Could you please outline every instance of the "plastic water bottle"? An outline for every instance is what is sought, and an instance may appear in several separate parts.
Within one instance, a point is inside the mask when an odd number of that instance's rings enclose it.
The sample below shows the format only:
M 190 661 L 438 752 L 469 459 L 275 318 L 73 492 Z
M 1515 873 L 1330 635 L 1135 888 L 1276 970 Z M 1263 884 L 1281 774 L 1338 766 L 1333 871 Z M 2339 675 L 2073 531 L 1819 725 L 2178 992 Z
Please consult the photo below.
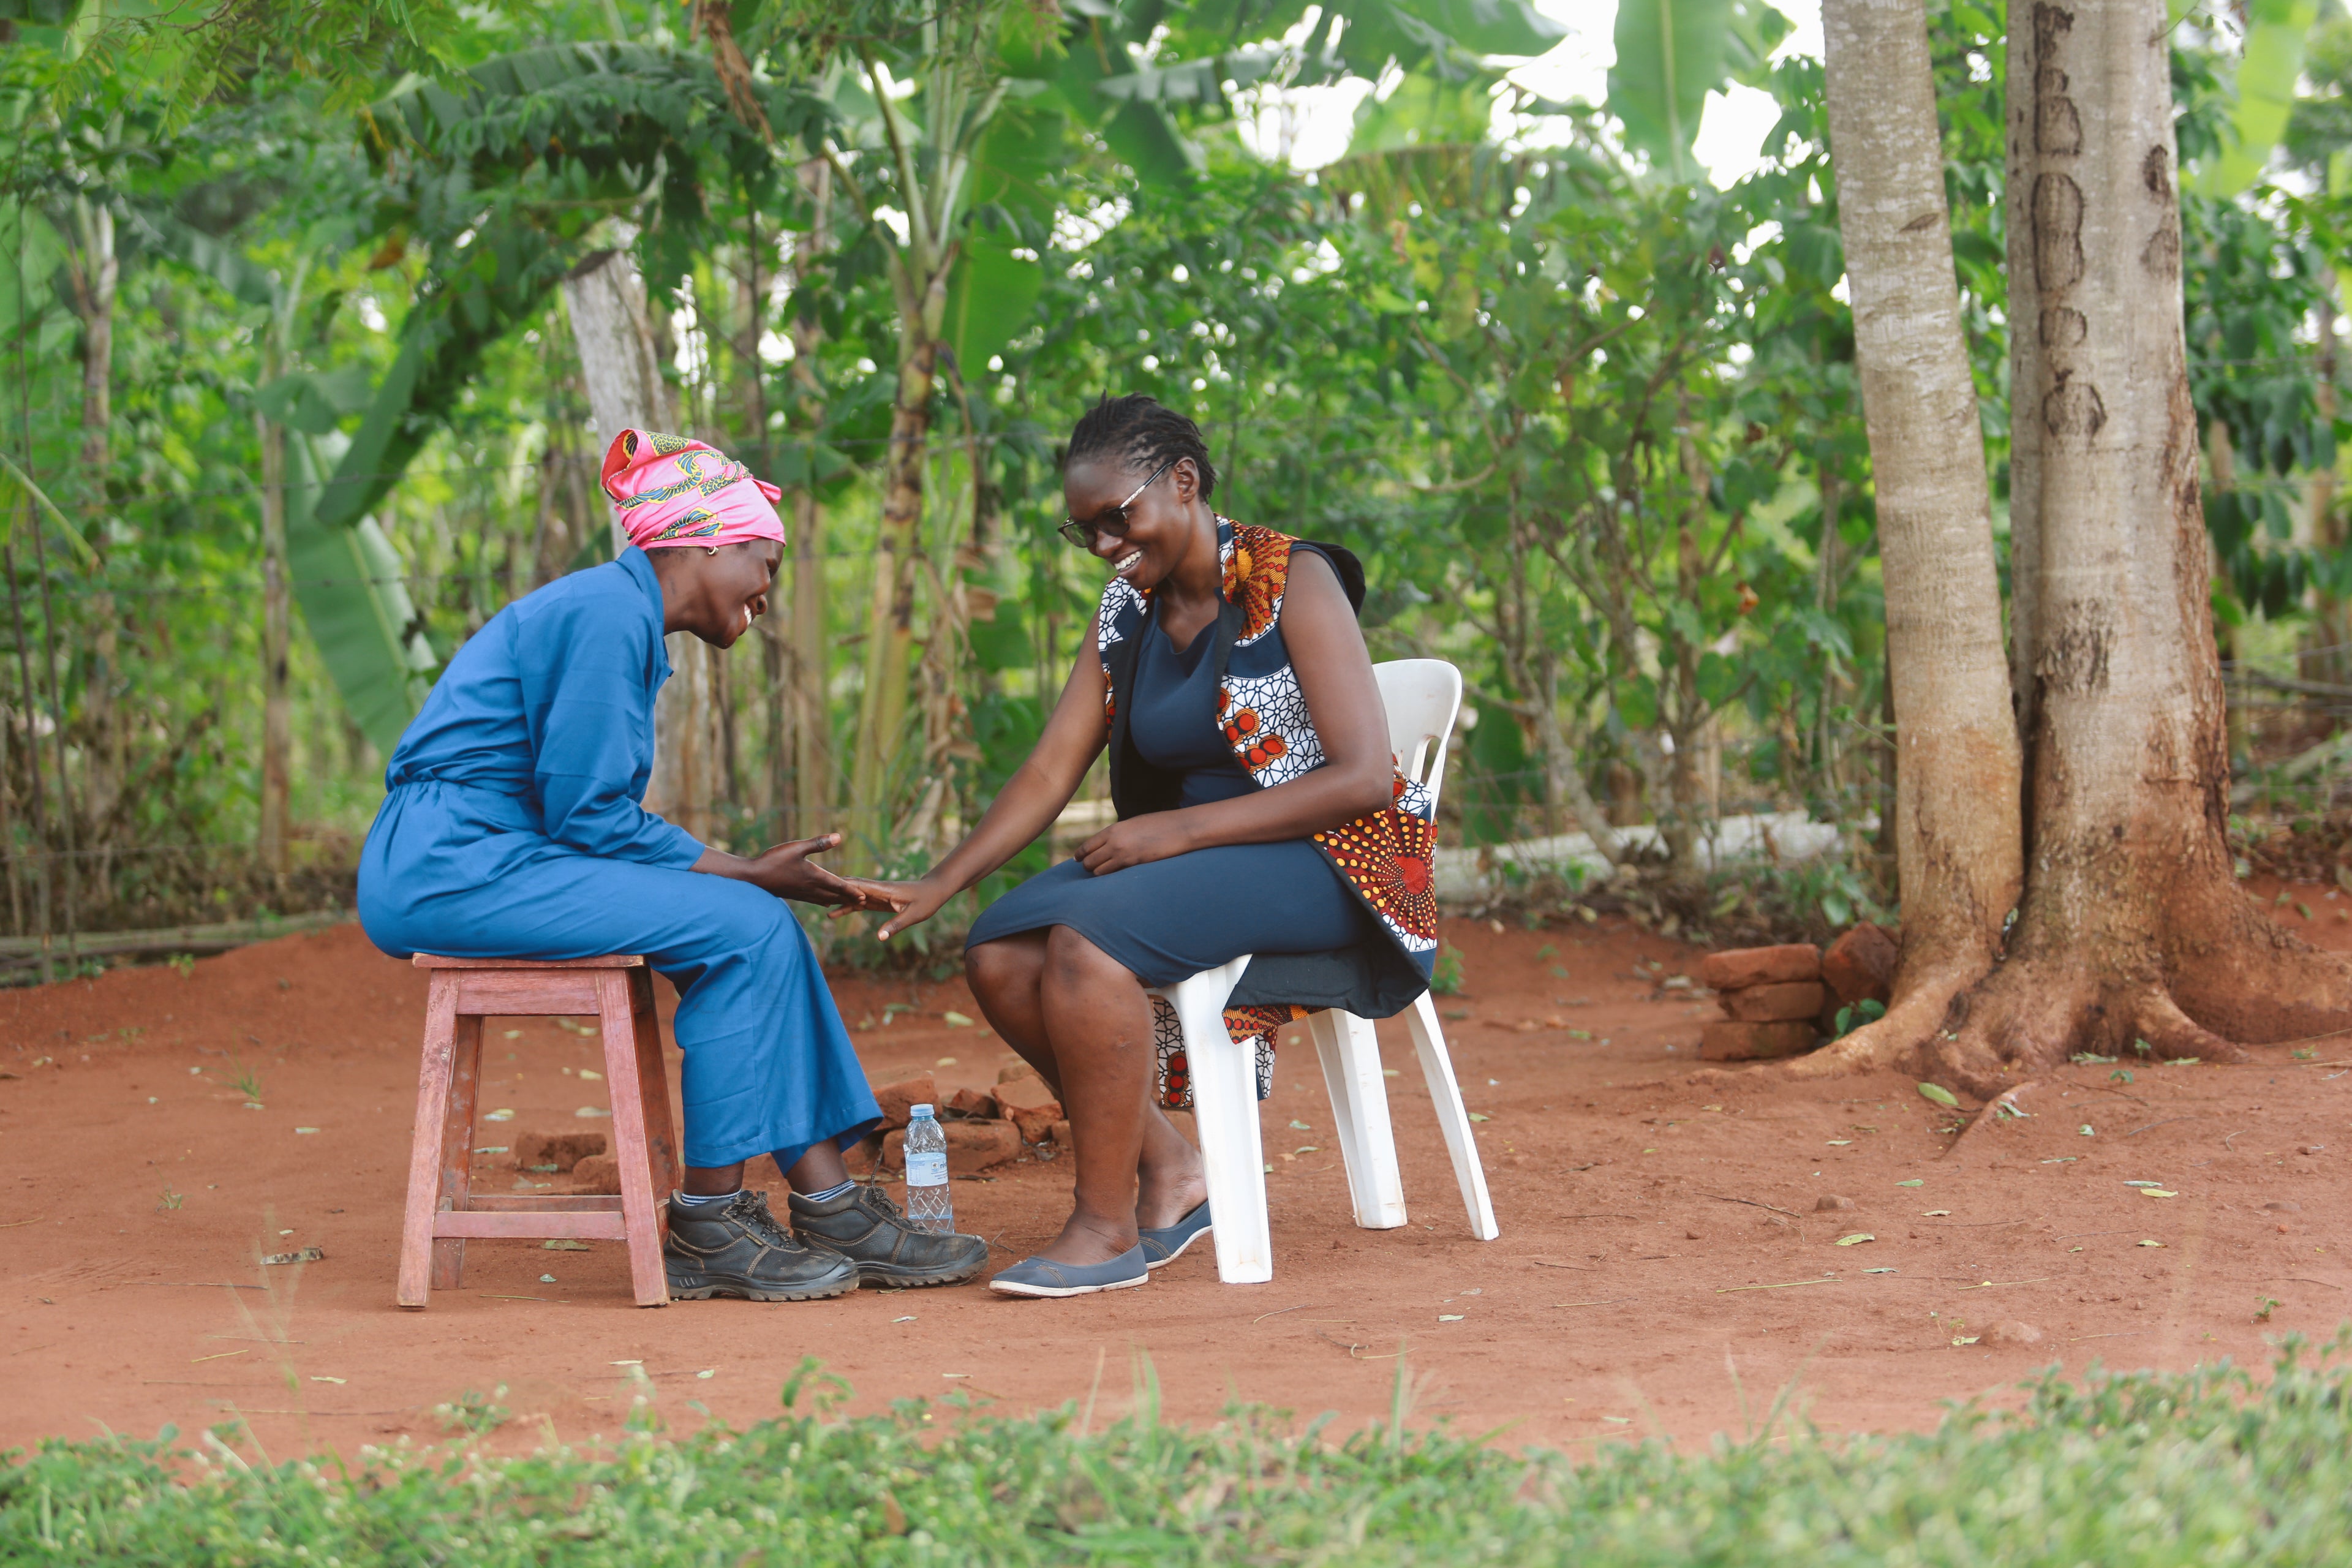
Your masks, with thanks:
M 912 1105 L 904 1146 L 907 1189 L 906 1209 L 915 1229 L 941 1236 L 953 1233 L 954 1228 L 945 1137 L 930 1104 Z

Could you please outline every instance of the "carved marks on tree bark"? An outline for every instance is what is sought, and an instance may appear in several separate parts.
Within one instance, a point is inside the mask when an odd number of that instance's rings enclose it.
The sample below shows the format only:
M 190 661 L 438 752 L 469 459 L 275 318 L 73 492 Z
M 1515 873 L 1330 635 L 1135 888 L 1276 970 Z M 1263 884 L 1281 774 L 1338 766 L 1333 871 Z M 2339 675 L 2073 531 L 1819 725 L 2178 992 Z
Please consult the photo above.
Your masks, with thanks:
M 2037 332 L 2052 384 L 2039 404 L 2043 427 L 2051 436 L 2090 440 L 2105 424 L 2105 404 L 2095 384 L 2082 375 L 2080 364 L 2067 364 L 2067 352 L 2085 344 L 2091 333 L 2087 316 L 2064 298 L 2084 278 L 2087 264 L 2082 238 L 2085 202 L 2083 190 L 2070 173 L 2045 166 L 2033 179 L 2029 219 L 2036 286 L 2043 300 Z M 2073 12 L 2045 3 L 2033 5 L 2034 89 L 2034 147 L 2037 162 L 2079 158 L 2084 140 L 2081 115 L 2068 93 L 2072 83 L 2061 59 L 2074 20 Z
M 2138 258 L 2144 269 L 2157 278 L 2169 279 L 2179 273 L 2181 245 L 2179 218 L 2179 205 L 2169 173 L 2171 156 L 2168 149 L 2161 145 L 2148 148 L 2142 161 L 2142 185 L 2158 209 L 2155 227 Z

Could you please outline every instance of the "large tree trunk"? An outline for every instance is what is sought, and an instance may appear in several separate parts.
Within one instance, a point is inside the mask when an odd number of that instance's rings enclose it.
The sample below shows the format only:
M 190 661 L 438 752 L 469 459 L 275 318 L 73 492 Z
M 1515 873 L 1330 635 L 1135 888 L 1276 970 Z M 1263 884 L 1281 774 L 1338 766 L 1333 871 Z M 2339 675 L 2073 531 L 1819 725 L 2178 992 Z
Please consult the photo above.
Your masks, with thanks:
M 1807 1061 L 1807 1070 L 1832 1070 L 1907 1056 L 1939 1029 L 1952 1003 L 1990 972 L 2023 879 L 2019 747 L 2010 700 L 1979 410 L 1958 310 L 1925 15 L 1919 0 L 1825 0 L 1823 17 L 1831 136 L 1855 331 L 1856 356 L 1874 470 L 1898 754 L 1895 838 L 1901 896 L 1902 959 L 1888 1015 Z M 1824 514 L 1823 563 L 1835 548 L 1834 521 Z
M 591 258 L 564 280 L 564 294 L 597 433 L 597 458 L 624 427 L 673 431 L 675 413 L 656 352 L 642 283 L 625 253 L 614 250 Z M 656 701 L 656 753 L 646 806 L 700 837 L 708 838 L 717 825 L 713 804 L 719 789 L 712 660 L 719 653 L 688 633 L 668 637 L 667 646 L 674 674 Z M 616 554 L 627 542 L 616 513 L 611 523 Z
M 2222 686 L 2210 610 L 2210 561 L 2198 479 L 2200 437 L 2186 376 L 2167 26 L 2162 0 L 2081 0 L 2069 10 L 2043 4 L 2015 13 L 2009 49 L 2013 431 L 2030 460 L 2011 468 L 2014 506 L 2028 526 L 2013 542 L 2016 706 L 2026 718 L 2027 882 L 2004 960 L 1919 1046 L 1926 1068 L 1981 1094 L 2088 1049 L 2116 1055 L 2140 1043 L 2160 1055 L 2231 1059 L 2239 1041 L 2272 1041 L 2340 1028 L 2352 1006 L 2352 968 L 2275 928 L 2236 885 L 2227 837 L 2228 761 Z M 1916 772 L 1906 731 L 1903 772 Z

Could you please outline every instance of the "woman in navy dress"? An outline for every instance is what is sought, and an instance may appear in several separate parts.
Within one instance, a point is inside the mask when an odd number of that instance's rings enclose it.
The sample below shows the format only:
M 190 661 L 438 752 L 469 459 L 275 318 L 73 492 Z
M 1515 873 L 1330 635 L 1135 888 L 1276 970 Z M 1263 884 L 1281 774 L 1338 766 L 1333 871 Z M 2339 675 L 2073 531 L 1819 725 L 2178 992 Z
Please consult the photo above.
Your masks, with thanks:
M 630 429 L 607 452 L 603 481 L 633 540 L 615 562 L 566 575 L 502 609 L 453 657 L 387 765 L 387 795 L 363 847 L 357 901 L 364 930 L 385 952 L 560 960 L 639 952 L 680 992 L 673 1030 L 683 1054 L 684 1189 L 670 1196 L 666 1258 L 672 1295 L 782 1300 L 839 1295 L 861 1284 L 943 1284 L 971 1278 L 986 1260 L 979 1237 L 923 1236 L 879 1192 L 849 1184 L 841 1155 L 880 1115 L 805 934 L 782 900 L 857 906 L 860 895 L 807 858 L 838 843 L 838 834 L 777 847 L 747 859 L 708 846 L 642 807 L 654 757 L 654 697 L 671 673 L 662 637 L 677 630 L 729 648 L 764 610 L 783 545 L 772 489 L 701 442 Z M 790 1232 L 741 1182 L 745 1162 L 772 1154 L 792 1185 Z
M 1059 1093 L 1076 1136 L 1075 1212 L 1050 1246 L 990 1282 L 1010 1295 L 1065 1296 L 1140 1284 L 1209 1228 L 1200 1155 L 1159 1108 L 1154 1012 L 1146 992 L 1253 953 L 1226 1019 L 1236 1038 L 1264 1038 L 1307 1006 L 1343 1006 L 1368 1017 L 1392 1015 L 1423 990 L 1434 945 L 1434 907 L 1427 901 L 1427 822 L 1394 771 L 1381 698 L 1354 612 L 1362 579 L 1352 555 L 1220 518 L 1209 506 L 1217 476 L 1194 423 L 1145 396 L 1106 399 L 1076 426 L 1064 470 L 1068 536 L 1110 568 L 1095 646 L 1083 651 L 1039 742 L 968 838 L 919 881 L 853 884 L 896 911 L 879 934 L 907 930 L 1003 863 L 1049 828 L 1108 745 L 1118 822 L 985 910 L 968 934 L 967 975 L 988 1019 Z

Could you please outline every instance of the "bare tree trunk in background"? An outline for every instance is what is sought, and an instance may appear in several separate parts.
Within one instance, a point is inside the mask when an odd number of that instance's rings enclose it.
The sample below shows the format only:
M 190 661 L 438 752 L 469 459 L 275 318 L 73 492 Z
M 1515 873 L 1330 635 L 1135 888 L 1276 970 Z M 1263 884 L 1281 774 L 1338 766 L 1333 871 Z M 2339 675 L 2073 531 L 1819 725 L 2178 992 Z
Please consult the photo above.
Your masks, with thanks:
M 1661 837 L 1668 851 L 1670 868 L 1679 876 L 1698 875 L 1706 791 L 1701 764 L 1701 731 L 1706 714 L 1697 686 L 1698 662 L 1703 650 L 1683 636 L 1670 636 L 1661 674 L 1661 706 L 1666 737 L 1673 744 L 1668 767 L 1668 810 L 1660 814 Z M 1676 589 L 1684 604 L 1696 604 L 1705 563 L 1695 526 L 1708 487 L 1704 464 L 1691 437 L 1685 433 L 1680 440 L 1682 464 L 1690 493 L 1676 515 Z M 1687 430 L 1687 408 L 1683 416 Z
M 84 335 L 81 462 L 86 496 L 87 538 L 102 559 L 109 553 L 107 483 L 110 472 L 111 342 L 120 276 L 113 215 L 104 204 L 81 197 L 75 201 L 77 241 L 70 270 Z M 87 721 L 94 741 L 86 758 L 89 820 L 95 827 L 111 816 L 124 773 L 124 733 L 115 697 L 120 668 L 120 627 L 115 604 L 101 577 L 88 607 L 92 659 L 85 697 Z M 101 879 L 109 875 L 103 861 L 96 868 Z
M 2236 489 L 2233 438 L 2225 420 L 2213 419 L 2208 432 L 2208 453 L 2211 487 L 2223 495 Z M 2251 756 L 2250 718 L 2246 704 L 2242 701 L 2226 704 L 2226 755 L 2232 759 Z M 2225 669 L 2242 673 L 2244 667 L 2241 626 L 2230 626 L 2220 634 Z M 2209 566 L 2216 562 L 2209 533 L 2208 552 Z
M 1826 616 L 1833 612 L 1843 578 L 1842 541 L 1839 526 L 1843 497 L 1843 476 L 1833 465 L 1824 463 L 1817 470 L 1817 488 L 1822 519 L 1815 571 L 1815 608 Z M 1832 820 L 1843 820 L 1849 813 L 1838 774 L 1836 738 L 1832 715 L 1836 682 L 1831 651 L 1823 648 L 1821 685 L 1816 703 L 1815 767 L 1821 794 Z
M 2314 621 L 2299 669 L 2304 679 L 2324 683 L 2339 683 L 2347 663 L 2346 604 L 2323 591 L 2315 596 Z M 2315 403 L 2321 420 L 2332 425 L 2337 416 L 2339 401 L 2336 381 L 2338 356 L 2337 308 L 2339 279 L 2333 268 L 2324 271 L 2326 289 L 2318 314 Z M 2313 546 L 2326 556 L 2339 553 L 2347 542 L 2344 521 L 2336 510 L 2337 470 L 2333 464 L 2314 470 L 2307 495 Z
M 949 268 L 941 267 L 931 280 L 920 317 L 902 322 L 901 354 L 885 469 L 883 510 L 877 533 L 863 658 L 866 674 L 851 771 L 850 836 L 845 849 L 859 868 L 879 868 L 889 849 L 890 816 L 889 763 L 905 722 L 911 649 L 930 413 L 940 345 L 935 332 L 943 311 Z
M 1887 1015 L 1802 1062 L 1807 1074 L 1930 1058 L 1950 1006 L 1991 972 L 2023 879 L 2019 743 L 2011 706 L 1981 427 L 1958 306 L 1924 8 L 1918 0 L 1824 0 L 1823 16 L 1832 142 L 1855 331 L 1855 349 L 1874 479 L 1897 753 L 1894 836 L 1901 899 L 1901 959 Z M 1822 595 L 1827 596 L 1835 528 L 1824 514 Z
M 626 253 L 614 249 L 591 258 L 564 280 L 563 290 L 597 433 L 597 458 L 624 427 L 671 432 L 676 425 L 675 409 L 660 368 L 644 289 Z M 712 804 L 719 787 L 712 659 L 719 651 L 682 632 L 666 639 L 674 675 L 660 693 L 656 709 L 656 752 L 646 805 L 700 838 L 708 838 L 717 827 Z M 625 533 L 615 513 L 611 523 L 615 553 L 627 547 Z
M 2158 1055 L 2236 1059 L 2236 1041 L 2276 1040 L 2340 1028 L 2352 1010 L 2352 968 L 2274 927 L 2236 884 L 2226 833 L 2229 781 L 2223 694 L 2210 616 L 2209 548 L 2198 484 L 2199 434 L 2186 374 L 2167 20 L 2163 0 L 2083 0 L 2016 12 L 2009 43 L 2011 234 L 2025 242 L 2012 256 L 2012 429 L 2034 432 L 2034 461 L 2011 479 L 2032 520 L 2028 551 L 2012 561 L 2029 773 L 2027 884 L 2003 963 L 1946 1018 L 1929 1047 L 1938 1073 L 1982 1094 L 2087 1049 L 2115 1055 L 2143 1040 Z
M 780 652 L 789 653 L 789 687 L 786 703 L 791 747 L 788 762 L 793 784 L 791 831 L 794 837 L 811 837 L 827 830 L 834 808 L 824 514 L 812 483 L 802 486 L 793 496 L 793 574 L 789 626 Z M 822 159 L 803 163 L 799 174 L 815 216 L 793 258 L 797 290 L 831 249 L 831 169 Z M 822 325 L 811 313 L 793 321 L 795 375 L 812 395 L 819 390 L 814 360 L 822 342 Z
M 262 461 L 261 501 L 263 574 L 263 726 L 257 851 L 263 869 L 279 879 L 289 869 L 289 841 L 291 731 L 291 711 L 289 673 L 290 637 L 290 584 L 289 579 L 285 510 L 286 441 L 283 427 L 257 415 Z

